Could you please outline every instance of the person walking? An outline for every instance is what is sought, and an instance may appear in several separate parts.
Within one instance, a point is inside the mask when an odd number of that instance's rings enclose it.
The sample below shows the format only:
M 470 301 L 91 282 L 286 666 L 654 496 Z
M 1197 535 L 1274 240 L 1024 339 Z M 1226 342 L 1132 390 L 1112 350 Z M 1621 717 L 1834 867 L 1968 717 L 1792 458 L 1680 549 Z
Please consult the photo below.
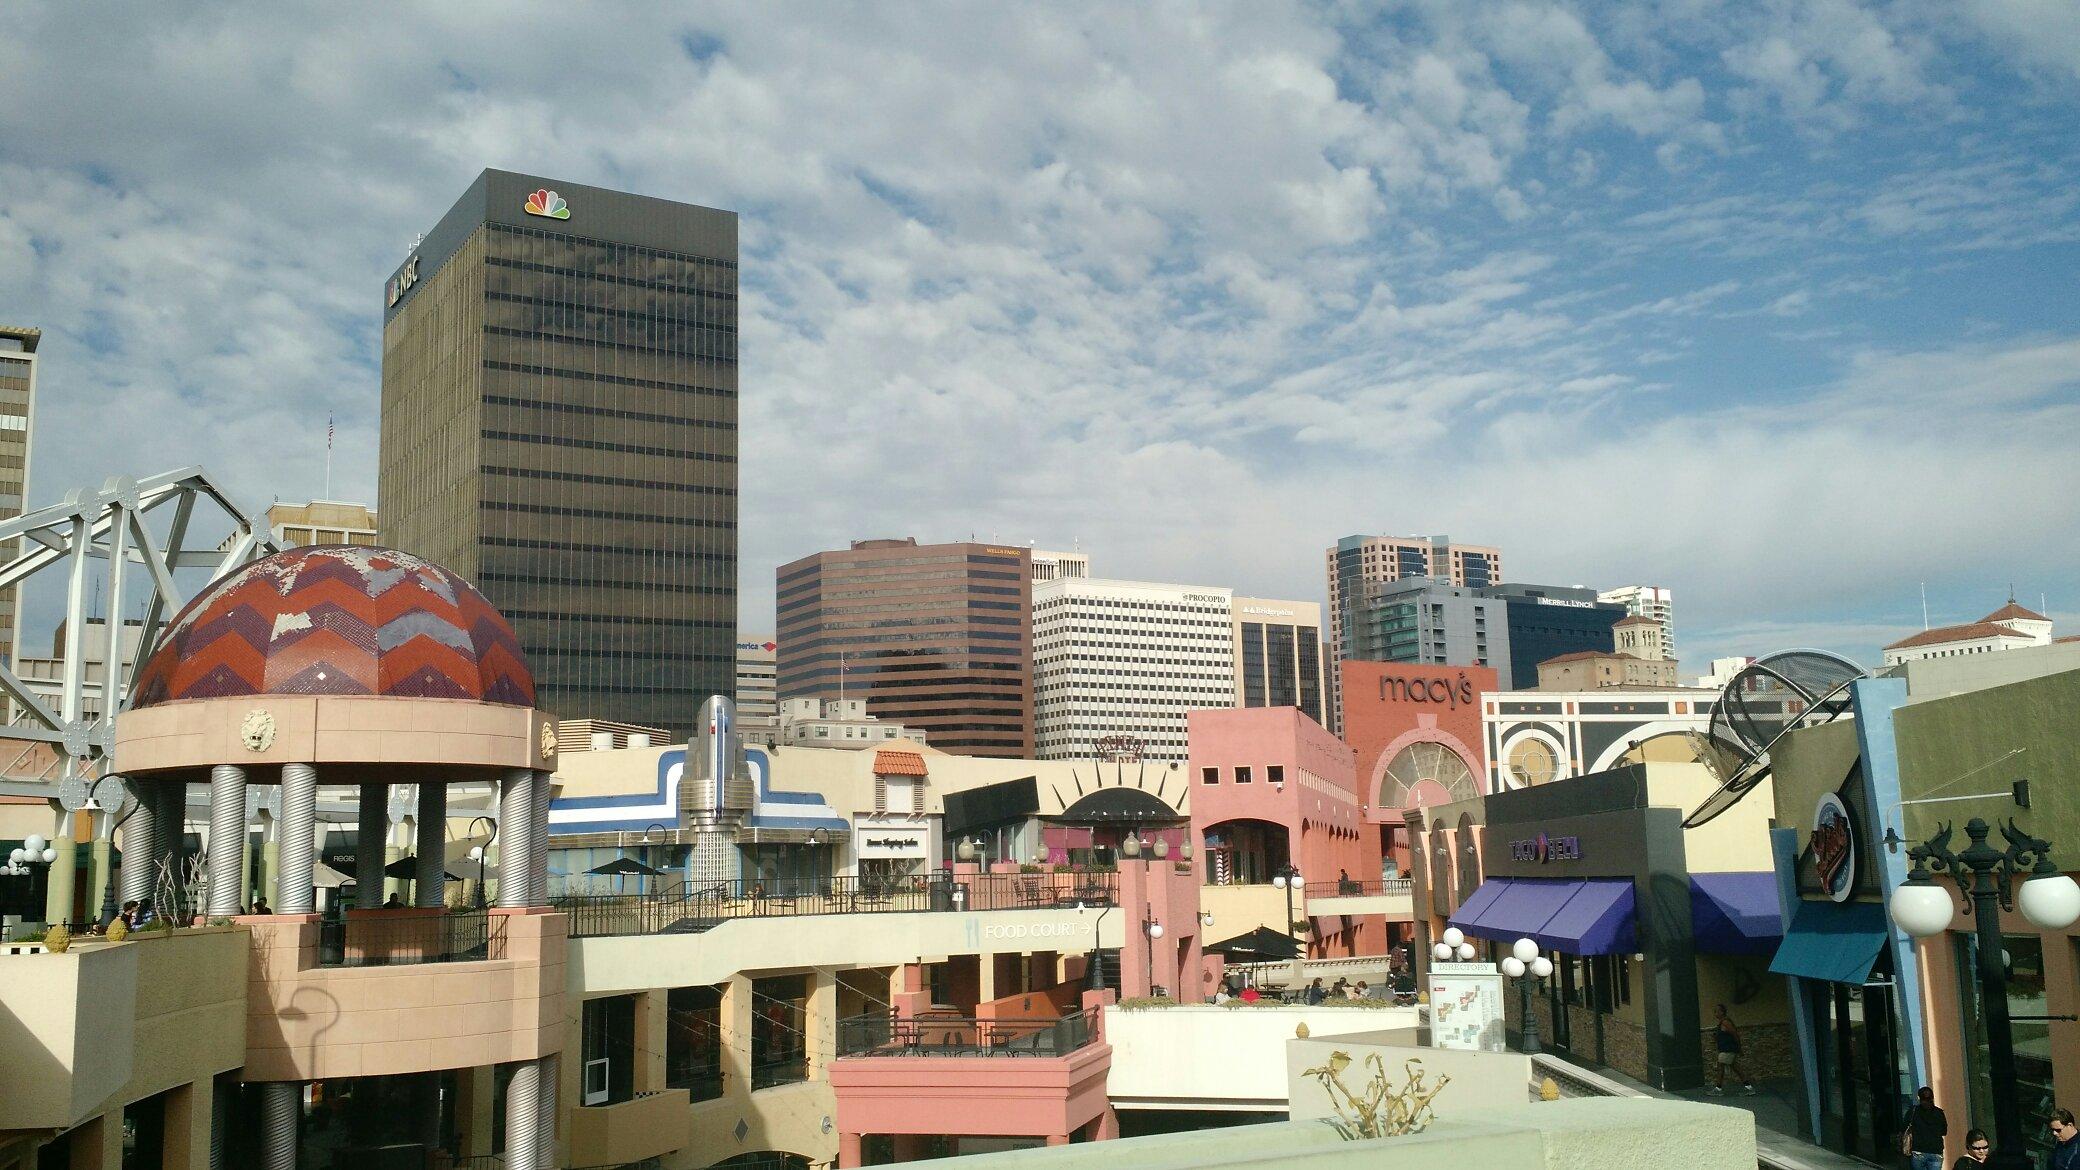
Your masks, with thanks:
M 1965 1139 L 1965 1153 L 1955 1160 L 1951 1170 L 1977 1170 L 1989 1160 L 1991 1152 L 1990 1140 L 1984 1130 L 1974 1128 L 1967 1131 Z
M 1944 1111 L 1935 1104 L 1932 1088 L 1925 1086 L 1918 1090 L 1916 1102 L 1907 1113 L 1904 1146 L 1913 1170 L 1943 1170 L 1947 1121 Z
M 1753 1095 L 1757 1090 L 1740 1063 L 1742 1044 L 1739 1028 L 1730 1017 L 1727 1006 L 1722 1002 L 1717 1007 L 1714 1037 L 1716 1048 L 1716 1082 L 1711 1091 L 1715 1095 L 1724 1095 L 1729 1072 L 1738 1078 L 1747 1094 Z
M 2047 1170 L 2080 1170 L 2080 1125 L 2076 1125 L 2074 1113 L 2068 1109 L 2060 1108 L 2054 1110 L 2049 1121 L 2049 1129 L 2055 1144 L 2048 1154 L 2046 1161 Z

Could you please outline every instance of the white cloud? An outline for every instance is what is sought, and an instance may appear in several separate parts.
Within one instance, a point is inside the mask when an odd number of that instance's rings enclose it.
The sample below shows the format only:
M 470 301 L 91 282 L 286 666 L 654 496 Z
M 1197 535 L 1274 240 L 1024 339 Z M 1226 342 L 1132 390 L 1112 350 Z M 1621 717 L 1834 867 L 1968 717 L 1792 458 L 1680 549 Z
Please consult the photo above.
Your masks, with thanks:
M 1929 255 L 2050 245 L 2072 237 L 2072 164 L 1952 128 L 1975 95 L 1952 80 L 1941 21 L 1849 6 L 1676 6 L 1618 14 L 1545 3 L 1400 5 L 1381 22 L 1305 5 L 854 8 L 775 14 L 763 4 L 625 6 L 578 21 L 547 3 L 504 8 L 490 37 L 477 11 L 428 1 L 370 20 L 357 10 L 207 7 L 183 14 L 25 3 L 0 46 L 0 278 L 15 317 L 48 327 L 38 497 L 107 475 L 202 461 L 251 502 L 317 491 L 324 413 L 340 415 L 337 495 L 373 495 L 380 285 L 409 244 L 487 164 L 732 208 L 743 213 L 744 588 L 749 622 L 766 622 L 772 564 L 855 537 L 892 534 L 1084 541 L 1104 572 L 1223 581 L 1260 591 L 1317 595 L 1320 547 L 1347 530 L 1450 529 L 1505 543 L 1530 575 L 1671 580 L 1705 624 L 1887 579 L 1907 542 L 1974 529 L 1975 510 L 2024 495 L 2035 522 L 2072 519 L 2029 484 L 2066 488 L 2061 336 L 1952 338 L 1820 356 L 1821 365 L 1728 393 L 1722 308 L 1746 302 L 1814 325 L 1806 340 L 1889 337 L 1882 315 L 1842 322 L 1819 313 L 1916 286 Z M 1818 140 L 1883 115 L 1927 129 L 1927 156 L 1812 164 Z M 1969 35 L 1996 43 L 2012 11 L 1987 2 Z M 1878 386 L 1903 387 L 1911 428 L 1888 421 Z M 2022 67 L 2055 77 L 2056 53 L 2035 48 Z M 1776 284 L 1790 266 L 1822 299 Z

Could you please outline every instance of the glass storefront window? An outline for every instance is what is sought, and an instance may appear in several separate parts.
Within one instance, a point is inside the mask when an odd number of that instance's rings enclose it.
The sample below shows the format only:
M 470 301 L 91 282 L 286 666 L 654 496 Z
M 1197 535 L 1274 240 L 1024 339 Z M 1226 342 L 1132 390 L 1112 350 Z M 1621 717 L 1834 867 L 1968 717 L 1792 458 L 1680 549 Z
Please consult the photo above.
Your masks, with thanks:
M 708 986 L 672 988 L 668 991 L 667 1021 L 666 1083 L 669 1088 L 688 1088 L 692 1102 L 714 1099 L 722 1096 L 721 1045 L 722 994 L 719 988 Z
M 2042 1018 L 2049 1013 L 2042 937 L 2035 935 L 2003 935 L 2007 984 L 2007 996 L 2015 1056 L 2016 1083 L 2028 1153 L 2033 1164 L 2041 1162 L 2050 1144 L 2045 1121 L 2055 1104 L 2049 1023 Z M 1993 1131 L 1992 1072 L 1977 971 L 1978 949 L 1976 935 L 1959 934 L 1954 937 L 1962 1031 L 1965 1038 L 1972 1125 Z
M 753 1026 L 751 1072 L 753 1090 L 806 1080 L 806 1036 L 808 985 L 805 975 L 788 975 L 755 979 L 752 984 L 753 1004 Z

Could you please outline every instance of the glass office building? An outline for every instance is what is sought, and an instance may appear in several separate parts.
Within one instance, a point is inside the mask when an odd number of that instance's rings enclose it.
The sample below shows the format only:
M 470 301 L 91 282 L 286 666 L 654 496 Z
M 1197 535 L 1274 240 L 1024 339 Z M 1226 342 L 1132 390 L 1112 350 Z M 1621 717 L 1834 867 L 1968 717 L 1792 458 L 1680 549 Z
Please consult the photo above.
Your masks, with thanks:
M 379 496 L 381 542 L 448 566 L 474 583 L 512 621 L 536 674 L 540 705 L 566 718 L 605 719 L 687 732 L 704 696 L 733 692 L 737 559 L 737 217 L 730 212 L 487 169 L 414 250 L 385 286 Z

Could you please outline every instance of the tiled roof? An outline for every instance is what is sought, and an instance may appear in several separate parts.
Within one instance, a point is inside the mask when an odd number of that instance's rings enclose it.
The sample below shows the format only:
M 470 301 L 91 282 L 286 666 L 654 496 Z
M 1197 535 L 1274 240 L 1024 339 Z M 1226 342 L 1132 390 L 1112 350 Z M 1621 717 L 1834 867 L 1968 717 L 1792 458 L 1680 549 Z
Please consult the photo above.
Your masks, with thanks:
M 875 751 L 874 774 L 884 776 L 906 776 L 925 777 L 928 773 L 921 753 L 916 751 L 882 748 Z
M 1593 651 L 1580 651 L 1565 654 L 1544 660 L 1538 664 L 1539 666 L 1606 658 L 1616 658 L 1621 656 L 1615 652 Z
M 2011 599 L 2006 605 L 1981 619 L 1980 623 L 1996 623 L 2014 620 L 2035 621 L 2048 621 L 2046 617 L 2019 605 Z
M 1976 622 L 1961 625 L 1935 628 L 1920 632 L 1885 646 L 1886 650 L 1901 649 L 1995 638 L 2025 639 L 2028 637 L 2007 626 L 1984 622 Z
M 168 626 L 162 642 L 140 671 L 133 707 L 144 708 L 168 701 L 263 694 L 392 696 L 463 699 L 531 708 L 535 686 L 519 643 L 506 619 L 474 588 L 447 570 L 410 554 L 370 546 L 312 546 L 286 550 L 246 565 L 204 589 Z
M 1645 624 L 1658 626 L 1659 622 L 1652 618 L 1644 615 L 1630 615 L 1614 623 L 1614 628 L 1618 627 Z

